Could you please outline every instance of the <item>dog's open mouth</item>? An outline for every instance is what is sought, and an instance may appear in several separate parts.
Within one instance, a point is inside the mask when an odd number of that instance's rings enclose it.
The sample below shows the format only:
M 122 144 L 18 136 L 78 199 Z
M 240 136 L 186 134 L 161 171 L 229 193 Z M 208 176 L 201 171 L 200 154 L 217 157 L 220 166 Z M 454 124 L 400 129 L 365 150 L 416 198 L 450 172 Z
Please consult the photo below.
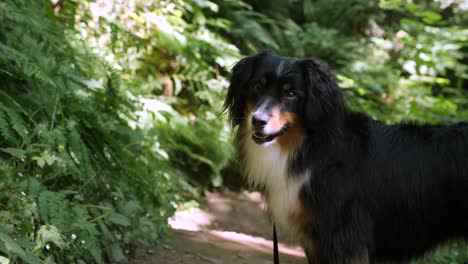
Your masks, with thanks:
M 271 134 L 267 134 L 260 131 L 254 131 L 252 135 L 252 140 L 257 144 L 262 144 L 268 142 L 269 142 L 280 136 L 285 134 L 289 128 L 289 126 L 284 126 L 282 129 L 275 133 Z

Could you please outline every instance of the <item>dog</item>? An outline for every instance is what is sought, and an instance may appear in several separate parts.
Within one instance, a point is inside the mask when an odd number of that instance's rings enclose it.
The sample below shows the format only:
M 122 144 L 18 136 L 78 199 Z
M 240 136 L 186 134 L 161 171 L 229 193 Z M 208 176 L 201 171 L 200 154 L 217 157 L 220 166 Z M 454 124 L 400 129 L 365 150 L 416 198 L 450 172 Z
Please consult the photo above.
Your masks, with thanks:
M 468 235 L 468 124 L 436 125 L 409 123 L 387 125 L 348 108 L 335 78 L 327 66 L 317 60 L 288 58 L 265 52 L 240 60 L 232 69 L 224 106 L 236 134 L 235 142 L 238 158 L 250 183 L 264 190 L 271 218 L 281 233 L 293 239 L 302 245 L 309 263 L 373 263 L 377 261 L 405 261 L 422 256 L 438 245 L 452 239 L 466 239 Z

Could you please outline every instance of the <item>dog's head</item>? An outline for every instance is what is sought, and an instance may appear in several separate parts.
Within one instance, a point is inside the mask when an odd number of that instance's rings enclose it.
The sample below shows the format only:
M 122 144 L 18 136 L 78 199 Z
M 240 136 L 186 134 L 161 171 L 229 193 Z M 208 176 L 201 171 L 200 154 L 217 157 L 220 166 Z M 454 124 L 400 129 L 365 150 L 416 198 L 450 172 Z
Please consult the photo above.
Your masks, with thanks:
M 268 53 L 262 53 L 254 56 L 245 58 L 238 62 L 232 70 L 230 84 L 226 97 L 225 106 L 234 127 L 240 125 L 246 133 L 251 133 L 252 140 L 258 145 L 267 146 L 293 132 L 324 129 L 334 123 L 344 111 L 344 105 L 340 90 L 333 76 L 325 65 L 315 60 L 309 59 L 298 59 L 281 57 Z

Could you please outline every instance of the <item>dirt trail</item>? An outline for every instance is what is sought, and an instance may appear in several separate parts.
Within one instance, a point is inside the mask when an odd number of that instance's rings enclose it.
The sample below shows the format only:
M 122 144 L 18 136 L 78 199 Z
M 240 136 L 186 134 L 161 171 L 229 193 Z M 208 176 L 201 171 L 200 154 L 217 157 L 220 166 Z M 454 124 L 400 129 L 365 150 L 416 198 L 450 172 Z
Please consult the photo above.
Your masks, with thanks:
M 203 210 L 188 212 L 179 212 L 168 222 L 172 227 L 171 236 L 167 243 L 148 252 L 143 251 L 137 252 L 135 257 L 130 263 L 138 263 L 147 264 L 151 263 L 172 264 L 180 263 L 201 264 L 211 263 L 218 264 L 266 264 L 272 263 L 272 235 L 271 224 L 264 211 L 265 206 L 261 196 L 256 193 L 245 193 L 241 195 L 230 193 L 211 193 L 203 202 Z M 280 264 L 305 264 L 306 260 L 301 249 L 297 246 L 280 243 Z

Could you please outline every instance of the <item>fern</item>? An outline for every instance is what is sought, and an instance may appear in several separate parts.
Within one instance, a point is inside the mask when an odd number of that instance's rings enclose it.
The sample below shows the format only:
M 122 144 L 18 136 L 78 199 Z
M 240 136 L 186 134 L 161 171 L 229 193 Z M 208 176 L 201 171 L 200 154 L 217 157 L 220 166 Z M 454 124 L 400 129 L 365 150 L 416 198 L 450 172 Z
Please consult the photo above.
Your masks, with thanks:
M 41 67 L 32 61 L 28 56 L 13 48 L 4 45 L 0 43 L 0 48 L 5 54 L 9 54 L 10 59 L 14 60 L 18 65 L 22 72 L 26 77 L 33 77 L 38 80 L 43 81 L 56 87 L 56 84 L 53 80 L 47 73 L 43 71 Z
M 53 259 L 60 263 L 101 262 L 105 259 L 122 259 L 121 245 L 133 241 L 143 241 L 147 246 L 157 240 L 162 227 L 154 222 L 144 223 L 139 221 L 140 214 L 157 210 L 162 206 L 164 213 L 155 213 L 157 223 L 163 223 L 174 209 L 169 202 L 173 200 L 175 178 L 158 172 L 163 169 L 167 174 L 171 169 L 169 163 L 153 153 L 154 140 L 146 136 L 144 131 L 130 124 L 138 121 L 134 112 L 142 109 L 123 92 L 126 81 L 122 81 L 121 73 L 114 70 L 89 48 L 87 42 L 77 38 L 77 31 L 62 24 L 47 1 L 12 0 L 0 2 L 0 74 L 2 78 L 2 87 L 0 93 L 0 148 L 4 149 L 0 154 L 0 208 L 9 212 L 14 220 L 10 236 L 19 240 L 26 234 L 28 239 L 34 238 L 39 226 L 54 225 L 67 240 L 67 247 L 45 251 L 40 244 L 34 252 L 34 242 L 18 244 L 24 252 L 32 252 L 42 260 Z M 0 244 L 1 252 L 14 261 L 18 254 Z M 89 208 L 100 208 L 92 216 Z M 22 149 L 15 155 L 11 155 L 13 149 Z M 122 195 L 114 201 L 116 191 Z M 133 201 L 130 205 L 120 200 Z M 121 45 L 116 45 L 115 50 L 121 49 Z M 143 225 L 148 230 L 142 233 Z M 144 233 L 155 233 L 150 237 Z M 115 211 L 111 219 L 106 219 Z
M 97 238 L 100 234 L 100 232 L 96 229 L 95 225 L 87 225 L 80 234 L 80 239 L 79 243 L 81 243 L 90 253 L 95 263 L 102 263 L 102 246 L 100 242 Z
M 14 131 L 11 129 L 9 124 L 6 118 L 3 108 L 0 107 L 0 133 L 6 141 L 10 144 L 15 145 L 17 144 L 17 140 L 14 134 Z
M 20 114 L 16 111 L 10 108 L 6 107 L 0 103 L 0 107 L 3 111 L 8 117 L 9 124 L 10 124 L 12 129 L 19 135 L 24 142 L 28 141 L 28 130 L 26 127 L 24 120 Z
M 69 227 L 69 221 L 73 216 L 70 210 L 70 204 L 65 198 L 64 194 L 62 193 L 48 191 L 44 191 L 39 194 L 38 201 L 38 209 L 40 218 L 45 222 L 55 226 L 64 231 L 68 225 Z

